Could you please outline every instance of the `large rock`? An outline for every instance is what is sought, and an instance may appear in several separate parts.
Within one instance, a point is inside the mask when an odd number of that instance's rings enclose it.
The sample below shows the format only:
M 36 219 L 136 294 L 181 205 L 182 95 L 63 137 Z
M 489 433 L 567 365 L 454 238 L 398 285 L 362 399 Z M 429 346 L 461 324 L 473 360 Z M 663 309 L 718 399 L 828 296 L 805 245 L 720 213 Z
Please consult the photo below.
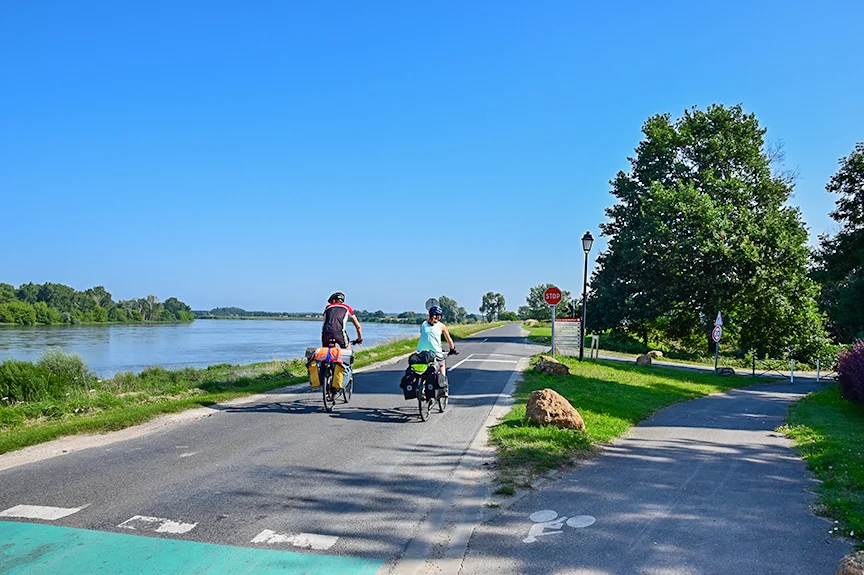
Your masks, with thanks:
M 841 561 L 835 574 L 836 575 L 864 575 L 864 551 L 858 551 L 845 556 Z
M 537 373 L 552 375 L 569 375 L 569 369 L 566 365 L 556 361 L 541 361 L 534 368 Z
M 734 369 L 730 367 L 719 367 L 717 370 L 717 376 L 729 377 L 737 375 L 736 374 Z
M 658 359 L 663 357 L 663 355 L 662 351 L 656 350 L 652 350 L 647 353 L 650 357 L 654 359 Z
M 585 428 L 584 422 L 577 410 L 562 396 L 553 390 L 549 388 L 532 392 L 526 406 L 526 415 L 530 420 L 543 425 L 553 425 L 560 428 L 584 432 Z
M 648 366 L 652 365 L 652 359 L 650 355 L 646 354 L 639 356 L 636 361 L 636 364 L 639 365 L 644 366 Z

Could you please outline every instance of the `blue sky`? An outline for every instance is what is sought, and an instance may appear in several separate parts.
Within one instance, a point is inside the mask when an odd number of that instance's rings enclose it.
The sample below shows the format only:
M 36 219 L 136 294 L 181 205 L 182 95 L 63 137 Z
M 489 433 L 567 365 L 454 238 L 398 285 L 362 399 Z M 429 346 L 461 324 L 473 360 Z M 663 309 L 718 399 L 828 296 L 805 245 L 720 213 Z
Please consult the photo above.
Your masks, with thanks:
M 443 294 L 476 311 L 486 290 L 504 293 L 510 310 L 523 303 L 529 287 L 546 281 L 579 292 L 582 270 L 581 234 L 597 230 L 612 199 L 607 182 L 628 165 L 645 119 L 658 112 L 680 116 L 686 107 L 740 103 L 768 129 L 767 141 L 784 143 L 787 166 L 800 172 L 792 205 L 800 206 L 812 236 L 834 229 L 828 215 L 835 199 L 823 190 L 838 163 L 864 136 L 862 53 L 864 2 L 543 2 L 328 3 L 296 2 L 3 2 L 0 6 L 0 233 L 0 282 L 53 281 L 81 289 L 103 284 L 118 300 L 151 294 L 178 297 L 197 309 L 228 305 L 270 310 L 315 310 L 332 290 L 343 290 L 354 307 L 392 311 L 421 308 L 426 298 Z

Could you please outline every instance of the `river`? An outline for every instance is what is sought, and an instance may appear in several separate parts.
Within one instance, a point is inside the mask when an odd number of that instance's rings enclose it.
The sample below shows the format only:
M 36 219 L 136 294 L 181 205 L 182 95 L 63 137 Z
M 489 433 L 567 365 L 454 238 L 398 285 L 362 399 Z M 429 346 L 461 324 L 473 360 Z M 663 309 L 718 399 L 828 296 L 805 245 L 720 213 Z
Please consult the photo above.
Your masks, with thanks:
M 118 324 L 75 326 L 34 326 L 24 327 L 0 326 L 0 361 L 12 359 L 35 361 L 49 348 L 58 348 L 67 353 L 77 353 L 100 377 L 111 377 L 114 373 L 128 371 L 138 372 L 147 366 L 160 365 L 170 369 L 184 366 L 201 367 L 222 363 L 245 364 L 302 357 L 306 348 L 320 344 L 321 321 L 249 320 L 197 320 L 189 323 L 167 324 Z M 364 349 L 395 338 L 412 337 L 418 333 L 418 326 L 371 323 L 363 323 Z M 348 336 L 355 337 L 353 325 L 348 325 Z

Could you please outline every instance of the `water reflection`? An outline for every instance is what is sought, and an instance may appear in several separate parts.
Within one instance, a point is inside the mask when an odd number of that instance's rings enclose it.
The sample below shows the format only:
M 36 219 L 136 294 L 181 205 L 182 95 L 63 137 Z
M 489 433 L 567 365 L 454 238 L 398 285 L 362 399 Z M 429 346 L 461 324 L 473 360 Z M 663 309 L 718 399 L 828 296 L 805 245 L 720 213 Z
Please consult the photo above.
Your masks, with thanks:
M 199 320 L 191 323 L 175 324 L 128 324 L 69 326 L 0 327 L 0 361 L 11 358 L 32 361 L 37 360 L 48 347 L 57 347 L 68 353 L 78 353 L 100 376 L 109 377 L 119 371 L 139 371 L 148 365 L 161 365 L 168 368 L 187 366 L 202 367 L 219 363 L 244 364 L 303 356 L 305 348 L 320 343 L 321 322 L 315 321 L 235 320 Z M 395 337 L 414 336 L 419 329 L 415 326 L 367 323 L 363 325 L 365 348 Z M 353 335 L 353 326 L 349 326 L 349 335 Z

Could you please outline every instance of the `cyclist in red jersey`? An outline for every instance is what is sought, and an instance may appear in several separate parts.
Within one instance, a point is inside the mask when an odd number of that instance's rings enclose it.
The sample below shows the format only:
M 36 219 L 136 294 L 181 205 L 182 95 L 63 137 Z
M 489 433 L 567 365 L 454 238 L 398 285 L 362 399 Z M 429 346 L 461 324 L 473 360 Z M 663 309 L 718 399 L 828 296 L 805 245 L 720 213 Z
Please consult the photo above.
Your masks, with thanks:
M 324 323 L 322 329 L 322 346 L 337 345 L 343 349 L 349 348 L 351 343 L 347 335 L 346 328 L 349 319 L 354 325 L 357 333 L 356 343 L 362 343 L 362 328 L 351 307 L 344 303 L 346 298 L 342 292 L 335 292 L 328 299 L 328 303 L 324 311 Z

